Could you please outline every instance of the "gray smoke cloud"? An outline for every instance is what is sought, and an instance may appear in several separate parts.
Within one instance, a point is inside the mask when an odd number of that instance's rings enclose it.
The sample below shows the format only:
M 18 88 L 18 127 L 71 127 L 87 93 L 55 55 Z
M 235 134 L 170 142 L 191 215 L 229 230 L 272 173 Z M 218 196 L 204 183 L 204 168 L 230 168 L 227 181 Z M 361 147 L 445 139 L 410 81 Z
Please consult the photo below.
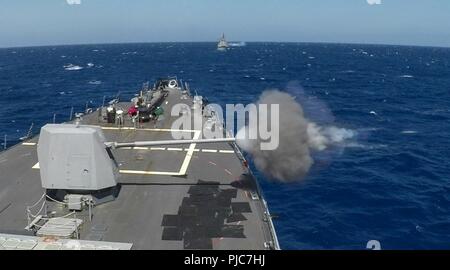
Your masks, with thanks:
M 314 162 L 311 153 L 315 151 L 322 151 L 326 149 L 330 146 L 347 140 L 355 135 L 353 131 L 332 126 L 328 127 L 322 127 L 306 118 L 302 106 L 296 101 L 295 97 L 288 93 L 277 90 L 268 90 L 263 92 L 256 104 L 267 104 L 270 109 L 270 104 L 279 104 L 279 110 L 280 114 L 279 121 L 279 146 L 274 150 L 261 150 L 261 141 L 259 136 L 255 139 L 248 139 L 249 130 L 248 126 L 242 128 L 236 135 L 238 145 L 245 151 L 251 155 L 257 169 L 263 172 L 268 177 L 284 182 L 292 182 L 302 180 L 308 173 Z M 263 121 L 268 121 L 268 126 L 271 127 L 270 118 L 265 115 L 258 114 L 258 117 L 264 117 Z

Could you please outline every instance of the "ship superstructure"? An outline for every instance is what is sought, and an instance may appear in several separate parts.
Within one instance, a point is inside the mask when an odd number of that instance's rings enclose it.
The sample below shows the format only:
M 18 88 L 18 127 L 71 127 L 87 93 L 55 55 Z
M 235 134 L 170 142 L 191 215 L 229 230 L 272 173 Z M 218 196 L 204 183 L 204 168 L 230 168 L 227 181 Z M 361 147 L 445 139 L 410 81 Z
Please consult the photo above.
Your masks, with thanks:
M 219 41 L 217 46 L 218 50 L 226 50 L 229 46 L 229 45 L 225 38 L 225 34 L 223 33 L 220 40 Z

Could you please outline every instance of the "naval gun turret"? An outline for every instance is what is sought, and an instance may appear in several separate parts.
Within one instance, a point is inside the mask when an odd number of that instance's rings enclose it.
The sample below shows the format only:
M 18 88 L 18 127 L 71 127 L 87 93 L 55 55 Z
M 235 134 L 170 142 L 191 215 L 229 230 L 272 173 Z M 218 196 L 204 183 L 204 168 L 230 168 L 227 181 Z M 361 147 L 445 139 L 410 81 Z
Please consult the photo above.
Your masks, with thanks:
M 82 201 L 87 199 L 97 204 L 112 200 L 116 197 L 119 189 L 117 179 L 119 170 L 118 165 L 111 150 L 115 148 L 180 144 L 203 143 L 234 142 L 236 138 L 210 139 L 182 140 L 148 141 L 130 142 L 107 142 L 101 128 L 97 126 L 73 124 L 46 124 L 41 130 L 37 149 L 42 187 L 54 197 L 61 199 Z

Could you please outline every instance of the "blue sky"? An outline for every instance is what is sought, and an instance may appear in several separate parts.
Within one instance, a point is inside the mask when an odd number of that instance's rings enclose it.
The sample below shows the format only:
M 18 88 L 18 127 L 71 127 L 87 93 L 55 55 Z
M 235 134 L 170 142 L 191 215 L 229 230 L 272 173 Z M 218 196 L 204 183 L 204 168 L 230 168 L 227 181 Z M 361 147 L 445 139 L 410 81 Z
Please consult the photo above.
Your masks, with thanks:
M 79 0 L 0 0 L 0 47 L 63 44 L 178 41 L 216 41 L 223 31 L 231 41 L 273 41 L 374 43 L 441 46 L 450 47 L 450 0 L 383 0 L 379 5 L 369 5 L 366 0 L 126 0 L 82 0 L 80 5 L 70 5 L 66 2 Z

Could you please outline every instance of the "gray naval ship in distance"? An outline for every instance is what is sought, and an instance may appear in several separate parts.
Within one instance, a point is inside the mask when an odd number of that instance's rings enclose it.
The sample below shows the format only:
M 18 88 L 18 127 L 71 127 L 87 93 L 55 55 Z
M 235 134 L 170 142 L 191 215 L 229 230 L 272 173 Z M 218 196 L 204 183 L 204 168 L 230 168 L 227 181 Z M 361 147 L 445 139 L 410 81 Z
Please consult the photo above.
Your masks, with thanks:
M 220 51 L 223 51 L 229 48 L 229 45 L 225 38 L 225 34 L 223 33 L 217 45 L 217 49 Z
M 247 249 L 280 249 L 269 211 L 258 184 L 240 150 L 231 135 L 220 139 L 202 139 L 202 130 L 170 129 L 176 118 L 171 116 L 171 108 L 176 104 L 185 103 L 192 109 L 205 106 L 202 96 L 192 96 L 187 83 L 171 77 L 160 79 L 151 87 L 147 85 L 129 102 L 120 102 L 118 98 L 95 110 L 88 108 L 84 114 L 76 114 L 75 120 L 60 124 L 48 124 L 41 128 L 39 136 L 31 137 L 0 154 L 0 249 L 43 250 L 65 250 L 82 249 L 99 250 L 146 249 Z M 223 127 L 213 112 L 201 109 L 202 121 L 206 124 L 215 123 Z M 182 132 L 191 134 L 191 139 L 173 140 L 170 132 Z

